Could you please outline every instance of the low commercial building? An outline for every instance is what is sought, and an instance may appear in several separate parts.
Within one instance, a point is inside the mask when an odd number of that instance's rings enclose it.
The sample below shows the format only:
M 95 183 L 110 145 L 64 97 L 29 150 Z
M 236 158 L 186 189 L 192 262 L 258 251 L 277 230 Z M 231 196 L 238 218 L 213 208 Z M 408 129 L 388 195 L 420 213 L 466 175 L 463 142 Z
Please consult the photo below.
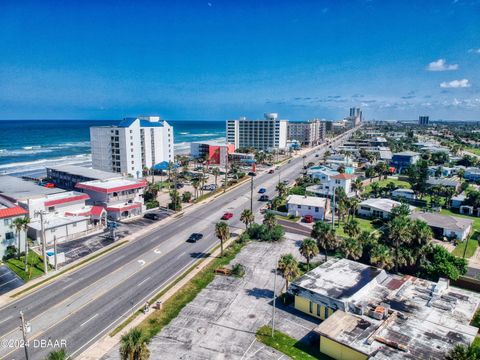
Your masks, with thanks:
M 221 143 L 213 141 L 206 141 L 202 142 L 192 142 L 190 145 L 191 152 L 191 156 L 195 158 L 200 159 L 207 161 L 211 164 L 215 164 L 224 167 L 226 163 L 228 154 L 234 153 L 235 149 L 234 144 Z
M 421 220 L 427 223 L 433 231 L 435 238 L 440 239 L 444 237 L 452 239 L 452 238 L 457 239 L 462 241 L 468 238 L 472 231 L 473 221 L 469 219 L 457 217 L 449 215 L 434 213 L 419 212 L 411 213 L 411 218 Z
M 420 154 L 416 152 L 408 151 L 403 151 L 405 152 L 394 153 L 390 162 L 390 166 L 395 167 L 396 171 L 400 172 L 417 163 L 420 158 Z
M 143 198 L 143 191 L 147 184 L 146 180 L 141 179 L 121 178 L 116 179 L 91 181 L 77 184 L 76 188 L 79 189 L 90 196 L 89 204 L 104 207 L 107 212 L 109 218 L 113 220 L 119 220 L 141 215 L 145 209 Z
M 286 200 L 287 206 L 288 215 L 299 216 L 303 217 L 307 215 L 311 215 L 314 219 L 323 220 L 325 216 L 326 208 L 328 199 L 316 197 L 297 195 L 289 195 Z
M 13 226 L 15 219 L 20 218 L 24 218 L 29 214 L 26 210 L 10 201 L 0 196 L 0 259 L 2 259 L 8 246 L 15 246 L 18 250 L 18 245 L 21 251 L 24 251 L 26 238 L 26 231 L 22 230 L 19 234 L 19 238 L 17 238 L 17 233 Z
M 416 197 L 415 193 L 412 189 L 400 188 L 391 192 L 392 197 L 397 198 L 414 200 Z
M 360 203 L 357 209 L 357 214 L 362 217 L 371 218 L 377 218 L 386 219 L 390 218 L 393 208 L 400 206 L 402 204 L 399 202 L 391 199 L 385 198 L 371 198 L 365 200 Z M 410 206 L 411 210 L 415 207 Z
M 27 201 L 31 199 L 43 197 L 47 195 L 65 192 L 65 190 L 57 188 L 49 188 L 37 185 L 36 183 L 16 177 L 7 175 L 0 175 L 0 195 L 14 203 L 18 201 Z
M 67 190 L 74 190 L 76 185 L 78 183 L 96 180 L 106 180 L 119 177 L 119 173 L 115 173 L 73 165 L 59 165 L 46 168 L 48 180 L 59 188 Z
M 336 359 L 343 359 L 361 360 L 440 359 L 457 344 L 470 345 L 477 335 L 478 328 L 468 325 L 473 317 L 480 303 L 480 295 L 462 289 L 450 287 L 448 280 L 444 279 L 434 282 L 414 277 L 387 273 L 383 270 L 346 259 L 331 259 L 293 282 L 290 286 L 288 292 L 293 295 L 295 308 L 309 315 L 324 320 L 314 331 L 320 336 L 319 346 L 322 353 Z

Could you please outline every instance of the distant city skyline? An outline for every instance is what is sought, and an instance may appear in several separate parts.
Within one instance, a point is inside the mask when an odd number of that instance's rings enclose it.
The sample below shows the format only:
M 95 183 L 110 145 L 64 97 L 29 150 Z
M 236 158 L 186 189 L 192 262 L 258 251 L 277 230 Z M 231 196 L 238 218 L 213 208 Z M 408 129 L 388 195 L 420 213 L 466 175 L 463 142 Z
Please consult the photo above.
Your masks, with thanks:
M 21 2 L 5 0 L 0 3 L 0 41 L 3 47 L 0 62 L 0 119 L 117 119 L 139 115 L 158 115 L 167 120 L 226 120 L 240 117 L 259 118 L 265 112 L 278 112 L 280 117 L 294 121 L 317 117 L 333 120 L 349 116 L 349 107 L 361 107 L 366 120 L 381 119 L 415 120 L 421 115 L 428 115 L 431 120 L 480 120 L 480 0 L 403 2 L 368 0 L 340 1 L 221 1 L 135 2 L 87 1 L 75 3 L 60 3 L 48 0 Z

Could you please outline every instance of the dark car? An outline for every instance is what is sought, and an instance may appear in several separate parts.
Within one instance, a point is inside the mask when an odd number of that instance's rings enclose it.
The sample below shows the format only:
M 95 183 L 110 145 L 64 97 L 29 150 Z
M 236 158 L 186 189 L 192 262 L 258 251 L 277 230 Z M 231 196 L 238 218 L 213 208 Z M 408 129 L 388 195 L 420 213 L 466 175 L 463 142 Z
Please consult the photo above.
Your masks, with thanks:
M 319 157 L 319 154 L 315 154 L 315 157 Z
M 265 202 L 269 200 L 269 196 L 267 195 L 261 195 L 259 199 L 259 201 L 261 201 Z
M 263 194 L 267 191 L 266 190 L 265 188 L 260 188 L 258 191 L 258 193 Z
M 154 213 L 147 213 L 142 216 L 146 219 L 155 220 L 159 220 L 160 218 L 160 216 L 158 214 Z
M 273 174 L 274 173 L 274 169 L 270 169 L 268 172 L 269 174 Z
M 195 243 L 203 238 L 203 234 L 199 233 L 192 233 L 188 239 L 187 238 L 187 242 L 194 243 Z

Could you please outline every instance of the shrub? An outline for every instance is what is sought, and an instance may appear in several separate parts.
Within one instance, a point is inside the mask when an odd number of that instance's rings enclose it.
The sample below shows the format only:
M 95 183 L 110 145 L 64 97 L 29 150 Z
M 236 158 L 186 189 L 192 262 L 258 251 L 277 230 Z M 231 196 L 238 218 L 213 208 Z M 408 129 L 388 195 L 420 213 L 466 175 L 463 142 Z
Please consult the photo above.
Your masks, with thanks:
M 254 239 L 260 241 L 278 241 L 282 239 L 284 235 L 284 231 L 282 226 L 278 225 L 273 226 L 270 231 L 267 226 L 262 224 L 262 225 L 254 223 L 247 229 L 246 233 L 248 233 L 249 238 Z
M 156 200 L 152 200 L 145 203 L 147 209 L 151 209 L 154 208 L 159 207 L 159 202 Z
M 190 202 L 191 198 L 192 198 L 192 194 L 191 193 L 187 191 L 188 192 L 183 193 L 182 196 L 182 202 Z
M 239 264 L 235 264 L 232 268 L 231 274 L 236 277 L 243 277 L 245 274 L 245 268 L 242 264 L 238 263 Z
M 15 246 L 14 245 L 10 245 L 6 247 L 5 254 L 4 253 L 3 260 L 5 261 L 9 259 L 13 258 L 16 256 L 17 250 Z

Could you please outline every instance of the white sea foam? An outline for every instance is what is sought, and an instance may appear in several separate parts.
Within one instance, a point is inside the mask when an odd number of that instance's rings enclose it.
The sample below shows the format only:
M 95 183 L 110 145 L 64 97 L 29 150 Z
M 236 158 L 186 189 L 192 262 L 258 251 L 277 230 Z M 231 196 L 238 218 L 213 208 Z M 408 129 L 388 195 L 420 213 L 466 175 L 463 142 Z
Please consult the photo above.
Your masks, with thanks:
M 183 135 L 187 135 L 191 133 L 187 132 L 181 132 L 178 134 Z

